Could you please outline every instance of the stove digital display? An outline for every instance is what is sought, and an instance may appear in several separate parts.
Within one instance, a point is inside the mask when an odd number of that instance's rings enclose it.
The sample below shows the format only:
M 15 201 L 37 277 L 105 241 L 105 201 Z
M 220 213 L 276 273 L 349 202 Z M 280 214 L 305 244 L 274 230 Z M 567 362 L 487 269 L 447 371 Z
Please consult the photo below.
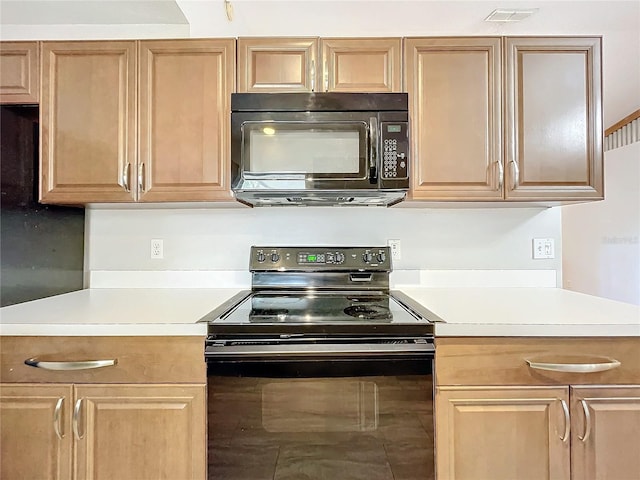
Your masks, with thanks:
M 325 263 L 325 254 L 307 253 L 300 252 L 298 255 L 298 264 L 316 264 Z

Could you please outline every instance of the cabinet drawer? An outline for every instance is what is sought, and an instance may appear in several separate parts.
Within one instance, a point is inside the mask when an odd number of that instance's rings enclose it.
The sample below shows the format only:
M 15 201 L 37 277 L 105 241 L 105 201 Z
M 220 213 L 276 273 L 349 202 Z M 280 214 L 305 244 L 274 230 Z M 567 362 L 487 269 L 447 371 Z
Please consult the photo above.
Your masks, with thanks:
M 640 337 L 592 338 L 547 338 L 543 337 L 529 338 L 507 338 L 436 338 L 436 354 L 435 359 L 436 381 L 438 385 L 540 385 L 581 384 L 640 384 Z M 604 365 L 617 360 L 620 365 L 605 371 L 585 373 L 567 373 L 535 368 L 529 365 L 528 361 L 540 364 L 549 364 L 550 369 L 569 364 L 581 366 L 597 363 Z
M 0 338 L 0 378 L 6 383 L 23 382 L 78 383 L 206 383 L 206 366 L 204 360 L 204 337 L 193 336 L 167 337 L 162 336 L 146 337 L 90 337 L 86 336 L 70 337 L 60 337 L 6 336 Z M 25 364 L 25 360 L 33 358 L 41 362 L 83 362 L 91 360 L 116 360 L 116 365 L 99 368 L 80 370 L 50 370 L 32 367 Z

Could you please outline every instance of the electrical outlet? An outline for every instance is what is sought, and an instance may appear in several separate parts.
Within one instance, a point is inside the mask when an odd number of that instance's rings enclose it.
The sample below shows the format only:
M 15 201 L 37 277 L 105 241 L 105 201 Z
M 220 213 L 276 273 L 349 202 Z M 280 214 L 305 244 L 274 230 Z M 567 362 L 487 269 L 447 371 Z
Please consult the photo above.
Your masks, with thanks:
M 163 240 L 161 239 L 152 239 L 151 242 L 151 251 L 150 255 L 152 259 L 163 259 Z
M 533 239 L 533 259 L 551 259 L 555 258 L 554 238 L 541 238 L 539 239 Z
M 391 251 L 392 259 L 395 260 L 401 260 L 401 241 L 398 239 L 389 239 L 386 244 L 390 247 Z

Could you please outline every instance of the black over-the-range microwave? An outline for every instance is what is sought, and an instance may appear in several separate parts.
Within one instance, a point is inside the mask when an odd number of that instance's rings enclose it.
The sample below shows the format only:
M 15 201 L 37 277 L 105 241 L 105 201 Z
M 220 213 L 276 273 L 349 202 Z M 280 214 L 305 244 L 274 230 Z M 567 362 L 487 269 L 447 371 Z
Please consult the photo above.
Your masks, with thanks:
M 404 200 L 409 187 L 410 161 L 408 98 L 406 93 L 333 93 L 240 93 L 231 95 L 231 187 L 237 200 L 251 206 L 294 205 L 344 205 L 389 206 Z

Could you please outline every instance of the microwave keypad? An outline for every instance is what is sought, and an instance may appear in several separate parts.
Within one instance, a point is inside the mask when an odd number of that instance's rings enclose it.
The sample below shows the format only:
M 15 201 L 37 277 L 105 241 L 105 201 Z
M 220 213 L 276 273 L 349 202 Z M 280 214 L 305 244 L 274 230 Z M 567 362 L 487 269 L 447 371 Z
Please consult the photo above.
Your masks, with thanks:
M 403 133 L 404 128 L 397 128 L 401 125 L 388 125 L 387 128 L 383 125 L 383 168 L 382 177 L 388 179 L 403 178 L 407 178 L 407 167 L 408 159 L 407 152 L 401 150 L 406 150 L 408 143 L 406 140 L 406 129 Z

